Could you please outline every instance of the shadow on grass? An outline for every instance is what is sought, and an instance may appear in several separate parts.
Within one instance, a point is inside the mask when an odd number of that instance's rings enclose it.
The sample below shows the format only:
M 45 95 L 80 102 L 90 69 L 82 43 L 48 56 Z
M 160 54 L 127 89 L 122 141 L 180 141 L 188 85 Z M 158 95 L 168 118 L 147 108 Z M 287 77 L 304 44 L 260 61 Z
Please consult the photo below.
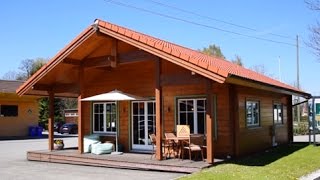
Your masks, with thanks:
M 262 152 L 258 153 L 245 157 L 233 160 L 223 162 L 226 163 L 231 163 L 240 165 L 251 166 L 264 166 L 276 161 L 297 151 L 304 148 L 310 144 L 307 143 L 293 143 L 289 145 L 283 145 L 266 150 Z

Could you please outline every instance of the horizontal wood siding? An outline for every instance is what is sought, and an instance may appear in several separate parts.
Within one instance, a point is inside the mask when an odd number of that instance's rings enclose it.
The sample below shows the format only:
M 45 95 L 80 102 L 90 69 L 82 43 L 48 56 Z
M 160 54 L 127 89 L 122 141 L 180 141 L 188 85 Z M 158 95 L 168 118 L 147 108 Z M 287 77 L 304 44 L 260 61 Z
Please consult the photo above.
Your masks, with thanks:
M 238 146 L 239 151 L 237 155 L 242 155 L 247 154 L 261 150 L 265 149 L 272 146 L 272 137 L 273 115 L 273 106 L 274 102 L 279 102 L 283 103 L 283 124 L 279 125 L 276 125 L 276 142 L 279 144 L 288 142 L 288 130 L 287 103 L 287 96 L 282 94 L 272 93 L 264 91 L 260 91 L 255 89 L 236 86 L 236 91 L 238 98 L 239 129 L 239 148 Z M 246 122 L 246 100 L 251 100 L 258 101 L 260 105 L 260 125 L 257 127 L 247 127 Z
M 13 93 L 0 93 L 0 105 L 17 105 L 18 107 L 18 116 L 16 117 L 1 117 L 0 115 L 0 136 L 4 137 L 7 136 L 28 136 L 28 127 L 31 126 L 37 126 L 38 124 L 38 104 L 37 97 L 28 96 L 24 96 L 20 97 L 17 95 Z
M 108 92 L 116 89 L 121 91 L 143 97 L 147 97 L 154 98 L 154 75 L 153 77 L 154 61 L 146 61 L 142 63 L 135 63 L 128 65 L 119 66 L 113 69 L 92 69 L 86 70 L 85 79 L 85 89 L 84 93 L 86 97 Z M 119 114 L 119 143 L 124 147 L 123 152 L 128 152 L 130 149 L 131 138 L 129 126 L 130 121 L 129 117 L 130 110 L 129 101 L 119 102 L 118 110 Z M 91 109 L 92 111 L 91 103 L 87 103 L 84 105 L 85 113 L 85 134 L 92 134 L 92 118 Z M 115 141 L 115 136 L 111 135 L 101 134 L 103 141 Z
M 114 69 L 90 69 L 85 71 L 85 88 L 84 93 L 86 97 L 110 91 L 116 89 L 129 93 L 144 97 L 154 98 L 154 61 L 145 61 L 142 63 L 135 63 L 128 65 L 119 66 Z M 170 131 L 175 131 L 176 119 L 177 114 L 176 107 L 176 97 L 202 97 L 206 98 L 206 79 L 196 74 L 192 75 L 191 71 L 185 69 L 166 61 L 163 61 L 162 66 L 162 73 L 161 77 L 162 81 L 163 104 L 162 108 L 163 118 L 163 127 L 165 132 Z M 232 154 L 233 150 L 231 122 L 229 116 L 229 108 L 228 85 L 216 83 L 213 82 L 212 91 L 216 95 L 217 107 L 218 137 L 215 143 L 215 153 L 226 155 Z M 130 150 L 131 141 L 130 120 L 130 102 L 120 102 L 119 107 L 120 126 L 119 137 L 119 141 L 124 147 L 124 151 L 126 152 Z M 85 112 L 85 134 L 89 134 L 92 132 L 91 121 L 91 114 L 90 110 L 92 108 L 89 102 L 83 105 Z M 105 139 L 110 140 L 114 140 L 113 136 L 106 136 Z M 188 79 L 194 79 L 189 82 Z
M 205 78 L 199 77 L 199 81 L 195 84 L 194 82 L 186 82 L 185 79 L 190 79 L 197 75 L 192 75 L 191 72 L 173 64 L 168 62 L 163 63 L 164 67 L 163 71 L 165 76 L 171 76 L 178 73 L 180 78 L 176 80 L 175 84 L 167 84 L 163 86 L 163 98 L 164 128 L 164 132 L 174 132 L 176 124 L 177 118 L 176 100 L 180 97 L 194 98 L 195 97 L 202 97 L 206 98 L 206 83 Z M 216 96 L 216 110 L 217 126 L 218 134 L 215 143 L 214 147 L 215 155 L 220 156 L 224 156 L 233 154 L 233 141 L 231 123 L 229 115 L 229 98 L 228 90 L 229 86 L 225 84 L 221 84 L 213 82 L 212 91 Z

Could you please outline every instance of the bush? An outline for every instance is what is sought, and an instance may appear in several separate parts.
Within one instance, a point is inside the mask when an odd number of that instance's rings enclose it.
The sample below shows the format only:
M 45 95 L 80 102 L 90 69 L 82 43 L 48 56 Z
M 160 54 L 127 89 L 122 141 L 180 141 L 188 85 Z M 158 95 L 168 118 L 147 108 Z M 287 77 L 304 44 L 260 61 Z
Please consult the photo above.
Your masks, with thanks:
M 296 135 L 305 135 L 309 133 L 308 126 L 308 122 L 299 122 L 301 123 L 294 124 L 293 127 L 293 134 Z

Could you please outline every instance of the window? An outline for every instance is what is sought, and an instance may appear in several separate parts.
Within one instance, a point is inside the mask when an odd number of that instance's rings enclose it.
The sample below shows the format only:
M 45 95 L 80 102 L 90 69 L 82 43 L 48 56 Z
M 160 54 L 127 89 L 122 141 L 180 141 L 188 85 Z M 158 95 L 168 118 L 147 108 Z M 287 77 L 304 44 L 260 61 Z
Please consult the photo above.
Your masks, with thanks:
M 247 123 L 247 127 L 258 126 L 260 125 L 260 117 L 259 106 L 259 102 L 257 101 L 247 101 L 246 104 L 246 115 Z
M 189 125 L 190 127 L 190 133 L 198 134 L 205 134 L 205 130 L 206 120 L 205 122 L 206 116 L 206 99 L 204 98 L 199 98 L 195 99 L 178 99 L 178 121 L 177 123 L 181 125 Z
M 282 124 L 283 122 L 282 106 L 283 105 L 279 103 L 275 103 L 273 106 L 273 107 L 274 123 L 277 124 Z
M 93 106 L 93 132 L 98 133 L 116 133 L 117 127 L 117 116 L 116 103 L 114 102 L 108 102 L 104 103 L 94 103 Z
M 0 105 L 0 116 L 3 117 L 14 117 L 18 116 L 18 106 L 16 105 Z

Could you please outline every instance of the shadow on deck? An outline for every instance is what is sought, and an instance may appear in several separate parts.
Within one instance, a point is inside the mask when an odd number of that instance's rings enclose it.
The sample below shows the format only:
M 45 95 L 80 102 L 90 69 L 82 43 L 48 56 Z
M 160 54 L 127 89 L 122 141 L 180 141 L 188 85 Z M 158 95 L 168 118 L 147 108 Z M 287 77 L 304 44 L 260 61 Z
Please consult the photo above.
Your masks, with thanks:
M 126 153 L 119 155 L 114 155 L 108 154 L 100 155 L 90 154 L 92 153 L 79 154 L 77 150 L 73 149 L 66 149 L 64 150 L 50 151 L 46 150 L 38 151 L 31 151 L 27 152 L 27 159 L 33 161 L 51 162 L 56 163 L 61 163 L 79 165 L 116 168 L 127 169 L 135 169 L 144 170 L 161 171 L 172 172 L 187 173 L 191 173 L 199 171 L 213 165 L 203 161 L 199 161 L 175 159 L 168 159 L 160 161 L 156 160 L 153 156 L 152 160 L 150 154 Z M 221 162 L 223 161 L 218 159 L 214 162 Z

